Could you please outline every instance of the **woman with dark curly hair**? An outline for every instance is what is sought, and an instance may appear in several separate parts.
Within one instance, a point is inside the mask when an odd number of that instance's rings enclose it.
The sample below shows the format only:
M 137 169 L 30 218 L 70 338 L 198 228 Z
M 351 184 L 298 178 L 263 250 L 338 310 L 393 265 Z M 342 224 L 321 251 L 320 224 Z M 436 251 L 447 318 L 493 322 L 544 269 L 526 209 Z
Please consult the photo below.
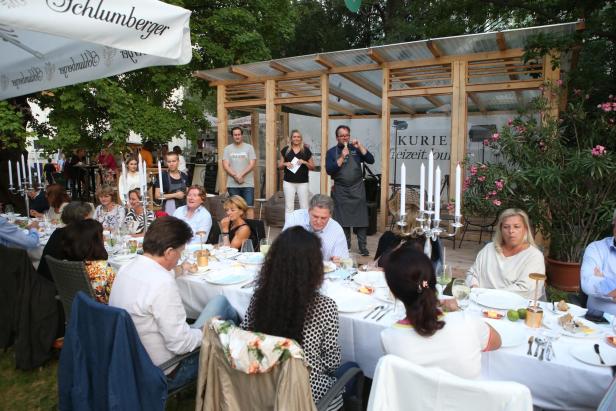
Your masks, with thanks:
M 83 219 L 67 226 L 63 238 L 63 246 L 66 259 L 70 261 L 83 261 L 93 290 L 97 301 L 108 305 L 109 297 L 112 285 L 115 278 L 115 272 L 107 263 L 108 254 L 104 247 L 103 232 L 103 227 L 101 223 L 92 219 Z
M 46 198 L 50 207 L 45 213 L 31 212 L 31 216 L 38 218 L 45 216 L 49 221 L 57 223 L 60 222 L 62 210 L 71 200 L 63 186 L 59 184 L 52 184 L 47 186 L 46 191 Z
M 283 231 L 276 239 L 269 250 L 257 280 L 254 294 L 241 327 L 245 329 L 294 339 L 303 347 L 310 370 L 310 382 L 313 398 L 316 403 L 336 381 L 334 374 L 340 365 L 341 357 L 341 349 L 338 342 L 339 322 L 337 307 L 335 301 L 318 292 L 324 278 L 320 238 L 298 226 Z
M 390 254 L 385 266 L 385 274 L 388 285 L 395 298 L 403 302 L 407 317 L 381 332 L 381 339 L 386 353 L 396 355 L 423 366 L 437 366 L 455 375 L 465 378 L 479 378 L 481 369 L 481 352 L 500 348 L 501 340 L 497 331 L 480 319 L 468 316 L 463 311 L 451 312 L 446 315 L 440 310 L 436 291 L 436 278 L 431 260 L 423 253 L 411 248 L 399 248 Z

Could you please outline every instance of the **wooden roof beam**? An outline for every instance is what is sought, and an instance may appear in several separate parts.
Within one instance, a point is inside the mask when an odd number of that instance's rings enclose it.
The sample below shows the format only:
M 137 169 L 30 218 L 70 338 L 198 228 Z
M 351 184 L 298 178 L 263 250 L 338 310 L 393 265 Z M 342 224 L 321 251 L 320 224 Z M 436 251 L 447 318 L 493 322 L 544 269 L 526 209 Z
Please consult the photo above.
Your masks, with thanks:
M 508 48 L 504 35 L 501 31 L 496 34 L 496 39 L 499 50 L 504 51 Z M 523 106 L 523 97 L 521 91 L 517 90 L 515 94 L 518 105 Z M 519 76 L 517 74 L 509 73 L 509 78 L 514 81 L 519 80 Z M 506 70 L 511 64 L 505 64 Z M 483 113 L 479 104 L 477 104 L 477 105 Z M 474 93 L 469 93 L 469 96 L 473 94 Z
M 496 35 L 496 39 L 499 50 L 503 51 L 507 49 L 506 39 L 505 41 L 504 35 L 502 32 L 498 32 Z
M 327 68 L 327 69 L 331 69 L 335 67 L 335 64 L 324 57 L 320 54 L 317 54 L 315 58 L 314 59 L 317 63 Z
M 411 106 L 405 103 L 398 98 L 390 98 L 391 105 L 396 107 L 411 115 L 415 115 L 416 114 L 416 110 Z
M 468 96 L 473 103 L 477 106 L 480 112 L 484 113 L 488 112 L 487 111 L 485 107 L 481 102 L 479 98 L 476 93 L 474 93 L 470 92 L 469 94 L 468 92 Z
M 207 74 L 206 72 L 202 71 L 194 71 L 192 74 L 192 76 L 198 78 L 208 81 L 216 81 L 217 79 Z
M 382 92 L 380 87 L 370 81 L 363 78 L 355 73 L 345 73 L 340 75 L 346 79 L 363 88 L 376 96 L 380 98 L 382 97 Z M 393 98 L 389 100 L 391 100 L 391 104 L 402 110 L 407 113 L 412 115 L 416 113 L 413 107 L 404 103 L 399 99 Z
M 243 77 L 246 78 L 254 77 L 255 75 L 247 70 L 238 66 L 230 66 L 229 68 L 229 72 Z
M 345 100 L 352 104 L 367 110 L 375 114 L 380 114 L 381 110 L 378 106 L 372 104 L 362 99 L 357 97 L 352 94 L 341 89 L 337 87 L 330 85 L 330 94 Z
M 368 50 L 368 56 L 374 61 L 379 64 L 383 64 L 383 63 L 387 62 L 387 60 L 378 50 L 371 48 L 369 49 Z
M 290 105 L 285 105 L 289 108 L 294 111 L 303 113 L 311 115 L 317 117 L 321 117 L 321 110 L 319 109 L 313 109 L 309 107 Z
M 434 40 L 427 40 L 426 45 L 429 50 L 435 58 L 439 58 L 445 55 L 445 53 L 439 48 L 437 44 L 432 41 Z
M 439 98 L 435 96 L 423 96 L 424 98 L 436 107 L 439 107 L 443 105 L 443 104 Z
M 273 60 L 274 61 L 270 61 L 269 66 L 274 69 L 281 72 L 281 73 L 285 74 L 293 71 L 294 70 L 290 68 L 277 61 Z
M 355 115 L 355 111 L 348 109 L 340 104 L 337 103 L 330 100 L 328 104 L 330 111 L 336 111 L 351 116 Z

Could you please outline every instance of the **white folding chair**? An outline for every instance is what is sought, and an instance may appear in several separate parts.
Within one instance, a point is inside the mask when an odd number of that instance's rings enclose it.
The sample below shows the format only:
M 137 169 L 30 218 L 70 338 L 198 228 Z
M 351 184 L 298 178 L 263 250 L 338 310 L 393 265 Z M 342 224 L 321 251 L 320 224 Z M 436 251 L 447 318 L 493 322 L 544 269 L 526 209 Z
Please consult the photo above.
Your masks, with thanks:
M 368 404 L 368 411 L 419 410 L 425 411 L 458 410 L 489 411 L 533 411 L 533 406 L 530 390 L 524 385 L 512 382 L 469 380 L 455 376 L 438 368 L 430 368 L 419 366 L 399 357 L 387 354 L 378 361 Z

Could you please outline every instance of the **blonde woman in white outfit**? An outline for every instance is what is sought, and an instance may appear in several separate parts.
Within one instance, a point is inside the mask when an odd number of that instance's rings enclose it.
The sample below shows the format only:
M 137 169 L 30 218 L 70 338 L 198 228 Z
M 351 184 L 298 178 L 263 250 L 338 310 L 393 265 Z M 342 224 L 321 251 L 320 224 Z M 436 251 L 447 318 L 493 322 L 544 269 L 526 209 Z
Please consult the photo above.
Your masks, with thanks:
M 545 273 L 545 266 L 544 257 L 540 250 L 536 247 L 531 233 L 528 215 L 520 209 L 506 209 L 499 217 L 493 241 L 485 246 L 478 254 L 474 263 L 467 273 L 467 283 L 472 287 L 476 287 L 505 290 L 513 292 L 525 298 L 534 298 L 536 282 L 528 277 L 530 273 Z M 540 296 L 544 294 L 543 285 L 539 291 Z
M 290 144 L 281 150 L 278 165 L 278 169 L 284 169 L 283 190 L 285 198 L 285 215 L 294 212 L 295 196 L 297 192 L 301 209 L 308 209 L 309 201 L 309 194 L 308 171 L 315 169 L 311 151 L 303 142 L 302 134 L 297 130 L 292 130 L 290 138 Z
M 123 178 L 119 178 L 119 183 L 118 188 L 120 196 L 120 200 L 122 204 L 126 204 L 123 194 L 135 189 L 140 189 L 139 182 L 138 161 L 135 157 L 131 156 L 126 160 L 126 186 L 125 188 Z

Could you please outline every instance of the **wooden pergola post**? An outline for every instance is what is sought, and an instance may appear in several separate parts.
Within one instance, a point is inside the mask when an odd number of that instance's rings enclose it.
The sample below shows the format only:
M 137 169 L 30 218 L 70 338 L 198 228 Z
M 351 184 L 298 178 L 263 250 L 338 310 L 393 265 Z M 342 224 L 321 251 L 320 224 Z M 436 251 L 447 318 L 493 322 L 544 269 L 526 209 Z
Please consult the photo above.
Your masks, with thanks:
M 265 186 L 265 197 L 268 198 L 276 192 L 276 117 L 275 94 L 275 80 L 266 80 L 265 83 L 266 120 L 266 144 L 265 167 L 266 171 Z
M 329 196 L 327 174 L 325 164 L 326 158 L 326 154 L 328 147 L 328 133 L 329 111 L 329 74 L 321 74 L 320 79 L 321 105 L 321 158 L 320 181 L 320 190 L 321 194 L 328 194 Z
M 217 182 L 218 192 L 222 193 L 226 192 L 226 174 L 222 165 L 224 148 L 226 147 L 228 139 L 227 135 L 228 113 L 225 107 L 226 93 L 226 85 L 217 85 L 217 117 L 218 121 L 217 130 L 217 148 L 219 164 L 217 174 Z
M 251 143 L 255 151 L 256 159 L 257 157 L 256 165 L 253 172 L 254 178 L 254 191 L 255 199 L 260 197 L 261 189 L 260 191 L 261 186 L 260 175 L 261 177 L 260 168 L 260 151 L 261 153 L 260 144 L 260 137 L 259 133 L 260 127 L 259 118 L 259 114 L 255 109 L 251 113 Z
M 544 77 L 545 82 L 556 86 L 558 80 L 560 80 L 560 68 L 557 67 L 553 68 L 551 61 L 552 56 L 550 52 L 544 56 L 543 65 Z M 559 114 L 559 106 L 558 95 L 552 92 L 552 90 L 548 87 L 543 88 L 543 96 L 547 99 L 548 103 L 548 107 L 547 114 L 554 118 L 557 118 Z M 557 53 L 556 51 L 552 51 L 552 53 Z M 559 56 L 555 56 L 555 58 Z
M 390 145 L 390 100 L 389 96 L 390 82 L 390 70 L 387 66 L 382 69 L 382 95 L 381 132 L 381 139 L 382 143 L 381 150 L 381 176 L 380 199 L 380 213 L 379 230 L 384 231 L 387 225 L 388 211 L 388 207 L 387 203 L 389 192 L 389 167 Z
M 451 101 L 451 134 L 450 157 L 450 182 L 455 182 L 455 173 L 457 164 L 463 162 L 465 157 L 467 141 L 467 121 L 468 107 L 466 87 L 467 65 L 467 61 L 454 61 L 452 64 L 452 81 L 453 91 Z M 447 199 L 449 203 L 450 194 L 448 193 Z M 448 188 L 451 190 L 451 183 Z M 439 186 L 442 183 L 438 182 Z

